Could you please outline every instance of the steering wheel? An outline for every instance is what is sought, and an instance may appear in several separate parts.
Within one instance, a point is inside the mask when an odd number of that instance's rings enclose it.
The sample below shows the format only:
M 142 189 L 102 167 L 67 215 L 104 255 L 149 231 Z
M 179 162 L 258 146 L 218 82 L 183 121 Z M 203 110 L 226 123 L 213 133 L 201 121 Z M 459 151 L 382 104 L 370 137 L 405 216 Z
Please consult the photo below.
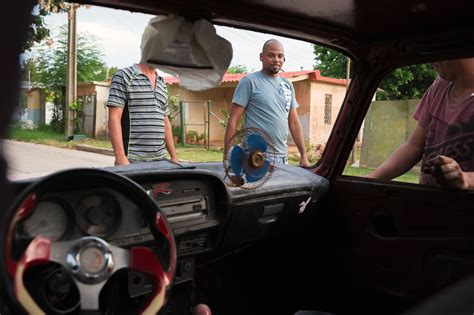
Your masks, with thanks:
M 152 287 L 151 292 L 141 306 L 138 312 L 155 314 L 163 307 L 170 292 L 176 267 L 176 246 L 171 228 L 159 207 L 138 184 L 123 176 L 107 171 L 95 169 L 75 169 L 56 173 L 43 179 L 27 188 L 8 211 L 0 236 L 2 243 L 0 249 L 0 281 L 10 301 L 14 301 L 12 308 L 13 312 L 22 311 L 31 314 L 47 313 L 24 283 L 25 274 L 31 268 L 52 263 L 59 264 L 76 286 L 80 301 L 80 311 L 102 311 L 99 306 L 99 297 L 102 290 L 112 275 L 126 268 L 146 274 L 151 281 Z M 17 225 L 34 212 L 36 203 L 47 192 L 61 192 L 88 189 L 92 187 L 105 187 L 121 193 L 129 198 L 140 209 L 154 239 L 156 247 L 154 251 L 147 247 L 132 247 L 127 249 L 112 245 L 98 236 L 84 236 L 77 239 L 64 241 L 55 241 L 41 235 L 26 241 L 18 237 Z

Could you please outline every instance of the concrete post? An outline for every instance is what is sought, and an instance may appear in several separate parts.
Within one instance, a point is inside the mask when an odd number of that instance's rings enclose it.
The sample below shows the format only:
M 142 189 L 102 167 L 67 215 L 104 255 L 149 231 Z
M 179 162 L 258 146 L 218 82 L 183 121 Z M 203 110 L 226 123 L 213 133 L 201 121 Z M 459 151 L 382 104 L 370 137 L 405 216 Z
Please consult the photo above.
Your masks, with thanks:
M 66 87 L 66 91 L 65 124 L 65 136 L 68 140 L 73 135 L 74 127 L 73 122 L 73 118 L 74 113 L 69 107 L 69 105 L 76 101 L 77 95 L 77 78 L 76 39 L 76 5 L 71 3 L 69 7 L 68 18 L 68 60 L 67 64 Z

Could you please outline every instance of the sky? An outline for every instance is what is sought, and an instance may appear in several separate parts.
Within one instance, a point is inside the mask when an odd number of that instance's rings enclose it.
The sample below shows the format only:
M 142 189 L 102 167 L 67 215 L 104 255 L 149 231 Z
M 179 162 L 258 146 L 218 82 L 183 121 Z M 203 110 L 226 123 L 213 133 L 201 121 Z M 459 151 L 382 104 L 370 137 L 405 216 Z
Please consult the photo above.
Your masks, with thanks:
M 77 33 L 87 32 L 96 36 L 104 52 L 104 60 L 107 66 L 126 67 L 140 60 L 140 44 L 142 33 L 149 21 L 154 16 L 126 11 L 92 6 L 88 9 L 82 7 L 77 10 Z M 286 61 L 283 67 L 284 71 L 312 70 L 314 62 L 312 44 L 268 34 L 252 32 L 228 27 L 216 26 L 217 34 L 231 42 L 233 49 L 233 59 L 230 65 L 245 65 L 250 72 L 262 69 L 259 57 L 263 43 L 270 38 L 275 38 L 281 41 L 285 49 Z M 52 14 L 45 19 L 46 23 L 52 32 L 58 32 L 59 27 L 67 24 L 67 14 Z

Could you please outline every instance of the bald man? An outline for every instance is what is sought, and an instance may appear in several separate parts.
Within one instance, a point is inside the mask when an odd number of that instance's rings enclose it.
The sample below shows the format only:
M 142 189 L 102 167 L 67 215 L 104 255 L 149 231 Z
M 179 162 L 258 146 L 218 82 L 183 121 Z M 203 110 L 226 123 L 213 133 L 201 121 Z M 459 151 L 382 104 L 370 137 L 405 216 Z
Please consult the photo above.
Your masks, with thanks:
M 235 134 L 240 117 L 245 113 L 244 119 L 246 128 L 258 128 L 267 132 L 271 139 L 275 148 L 276 163 L 288 164 L 287 156 L 288 152 L 287 143 L 288 132 L 290 131 L 300 154 L 300 166 L 309 166 L 304 144 L 304 138 L 297 112 L 298 104 L 295 97 L 294 87 L 290 81 L 280 76 L 279 73 L 285 61 L 284 47 L 278 40 L 272 39 L 264 43 L 260 57 L 263 68 L 259 71 L 248 75 L 241 79 L 233 96 L 231 112 L 225 134 L 224 157 L 230 148 L 232 138 Z

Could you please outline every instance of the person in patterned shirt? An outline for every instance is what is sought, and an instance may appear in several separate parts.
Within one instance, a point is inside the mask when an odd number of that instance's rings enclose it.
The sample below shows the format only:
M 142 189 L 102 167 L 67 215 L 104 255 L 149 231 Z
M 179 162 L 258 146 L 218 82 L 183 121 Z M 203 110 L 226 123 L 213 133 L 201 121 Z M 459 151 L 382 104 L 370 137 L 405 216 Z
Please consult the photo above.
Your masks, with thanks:
M 165 159 L 167 150 L 172 161 L 178 162 L 172 135 L 172 128 L 168 117 L 170 113 L 167 100 L 168 96 L 166 83 L 158 74 L 155 68 L 140 63 L 120 70 L 113 76 L 107 103 L 109 117 L 108 124 L 109 132 L 115 156 L 115 165 L 125 165 L 130 163 Z
M 432 63 L 439 75 L 424 95 L 414 115 L 418 125 L 408 141 L 395 150 L 387 160 L 367 177 L 388 180 L 398 176 L 407 171 L 422 159 L 422 173 L 420 177 L 420 184 L 434 185 L 466 190 L 474 188 L 474 58 L 467 58 Z

